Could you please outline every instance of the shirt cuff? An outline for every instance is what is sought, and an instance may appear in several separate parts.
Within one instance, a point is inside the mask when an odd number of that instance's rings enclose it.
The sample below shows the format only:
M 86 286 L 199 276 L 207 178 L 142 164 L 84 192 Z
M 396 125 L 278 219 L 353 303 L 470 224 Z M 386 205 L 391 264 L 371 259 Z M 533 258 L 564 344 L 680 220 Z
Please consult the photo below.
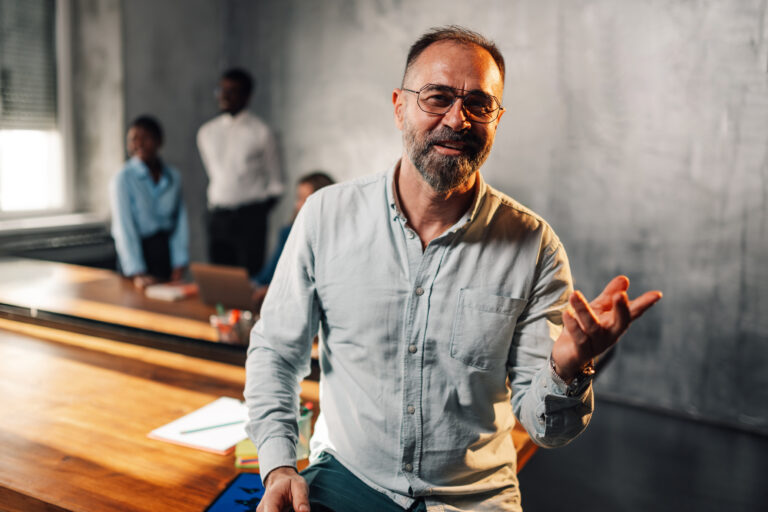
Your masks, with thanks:
M 128 277 L 132 277 L 137 275 L 146 273 L 146 267 L 142 265 L 129 263 L 124 266 L 121 261 L 121 271 L 124 276 Z
M 593 375 L 586 378 L 581 376 L 569 385 L 557 374 L 552 366 L 551 357 L 551 353 L 546 364 L 548 371 L 548 383 L 547 388 L 555 395 L 579 399 L 583 398 L 586 393 L 590 388 Z
M 172 268 L 176 268 L 187 267 L 189 262 L 189 258 L 185 255 L 181 256 L 173 257 L 171 259 L 171 264 Z
M 266 440 L 257 448 L 259 463 L 259 470 L 263 482 L 272 470 L 278 467 L 286 466 L 296 468 L 296 447 L 294 442 L 288 438 L 282 437 L 273 437 Z

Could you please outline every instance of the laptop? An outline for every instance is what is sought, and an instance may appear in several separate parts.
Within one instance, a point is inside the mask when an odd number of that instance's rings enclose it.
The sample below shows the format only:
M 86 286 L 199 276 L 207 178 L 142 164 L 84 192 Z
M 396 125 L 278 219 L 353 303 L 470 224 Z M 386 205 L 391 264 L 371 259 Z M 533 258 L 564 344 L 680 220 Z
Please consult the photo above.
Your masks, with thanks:
M 197 285 L 201 300 L 208 305 L 215 306 L 219 304 L 226 308 L 252 311 L 255 307 L 252 298 L 253 288 L 246 269 L 242 267 L 237 267 L 200 263 L 190 263 L 190 270 Z

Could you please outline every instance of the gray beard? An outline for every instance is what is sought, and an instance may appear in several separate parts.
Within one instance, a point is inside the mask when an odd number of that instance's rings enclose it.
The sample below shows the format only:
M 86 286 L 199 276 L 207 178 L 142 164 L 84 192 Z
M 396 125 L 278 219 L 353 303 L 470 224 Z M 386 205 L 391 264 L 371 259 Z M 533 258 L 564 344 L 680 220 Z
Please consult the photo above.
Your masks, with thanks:
M 404 123 L 404 139 L 407 155 L 427 184 L 438 193 L 444 193 L 455 189 L 466 183 L 487 159 L 491 148 L 490 144 L 483 145 L 481 140 L 473 134 L 467 132 L 462 134 L 453 131 L 446 127 L 430 135 L 426 136 L 421 140 L 417 139 L 415 131 L 411 129 L 406 119 Z M 460 140 L 468 143 L 469 152 L 456 156 L 444 155 L 432 151 L 433 142 L 438 140 Z

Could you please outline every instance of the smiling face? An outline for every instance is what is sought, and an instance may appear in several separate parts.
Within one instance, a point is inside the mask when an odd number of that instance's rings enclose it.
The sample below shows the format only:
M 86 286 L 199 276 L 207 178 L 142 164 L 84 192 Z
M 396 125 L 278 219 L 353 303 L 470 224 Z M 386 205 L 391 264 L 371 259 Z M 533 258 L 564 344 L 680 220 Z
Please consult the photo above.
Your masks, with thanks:
M 156 136 L 146 129 L 140 126 L 131 126 L 128 131 L 127 136 L 127 147 L 129 155 L 137 157 L 146 163 L 150 163 L 156 160 L 162 142 Z
M 427 183 L 436 191 L 441 193 L 450 191 L 462 186 L 477 171 L 487 158 L 491 149 L 500 117 L 490 123 L 479 123 L 468 118 L 461 97 L 457 99 L 448 112 L 438 115 L 425 112 L 419 108 L 416 95 L 398 88 L 394 94 L 396 124 L 403 132 L 404 148 L 408 159 Z M 503 91 L 503 81 L 498 67 L 489 53 L 480 47 L 472 44 L 460 44 L 450 41 L 441 41 L 426 48 L 413 64 L 404 81 L 405 87 L 417 91 L 427 84 L 436 84 L 466 91 L 481 91 L 500 99 Z

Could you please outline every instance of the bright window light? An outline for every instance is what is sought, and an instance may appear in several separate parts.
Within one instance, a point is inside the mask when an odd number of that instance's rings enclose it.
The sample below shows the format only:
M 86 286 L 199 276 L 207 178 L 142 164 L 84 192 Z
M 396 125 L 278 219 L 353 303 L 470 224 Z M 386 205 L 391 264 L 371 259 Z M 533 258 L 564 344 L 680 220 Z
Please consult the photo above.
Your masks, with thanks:
M 0 212 L 46 210 L 55 209 L 64 207 L 64 177 L 61 136 L 57 131 L 27 130 L 0 130 Z

